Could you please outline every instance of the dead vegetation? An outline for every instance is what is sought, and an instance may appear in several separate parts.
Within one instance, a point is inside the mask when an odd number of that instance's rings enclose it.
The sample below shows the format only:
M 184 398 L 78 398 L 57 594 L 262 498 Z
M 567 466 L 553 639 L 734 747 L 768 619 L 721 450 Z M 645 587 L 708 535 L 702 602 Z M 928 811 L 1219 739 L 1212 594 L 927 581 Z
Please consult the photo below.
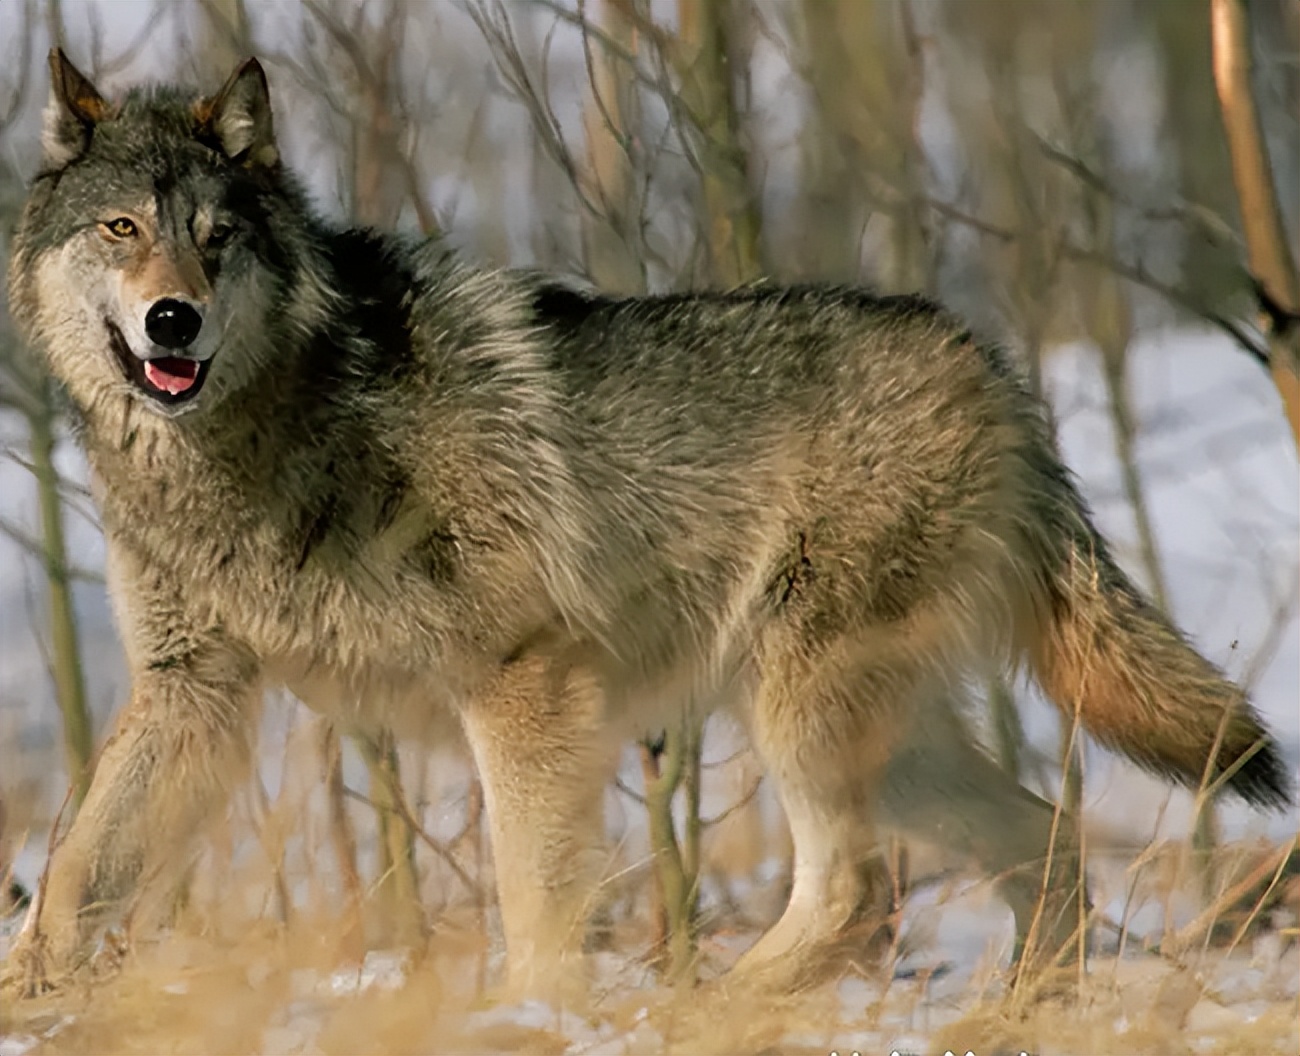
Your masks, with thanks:
M 1200 912 L 1200 883 L 1186 841 L 1163 841 L 1134 852 L 1095 834 L 1093 875 L 1098 947 L 1075 994 L 1065 995 L 1050 976 L 1038 976 L 1009 987 L 1005 974 L 1011 921 L 986 882 L 964 873 L 938 849 L 917 847 L 899 940 L 880 965 L 865 962 L 810 993 L 775 1002 L 728 991 L 723 972 L 777 910 L 781 884 L 770 817 L 754 801 L 731 817 L 753 810 L 749 834 L 704 832 L 697 988 L 675 989 L 654 958 L 661 929 L 648 896 L 656 878 L 648 848 L 627 833 L 608 865 L 603 948 L 591 950 L 595 980 L 586 1003 L 569 1007 L 502 1003 L 493 986 L 502 951 L 493 912 L 478 896 L 491 885 L 491 859 L 466 846 L 465 809 L 473 809 L 471 773 L 452 756 L 437 757 L 427 784 L 407 788 L 417 802 L 438 803 L 414 817 L 465 869 L 466 887 L 442 856 L 417 840 L 416 858 L 428 928 L 425 935 L 394 943 L 389 898 L 380 882 L 365 886 L 355 919 L 347 911 L 347 881 L 332 865 L 331 826 L 311 720 L 303 715 L 285 740 L 277 792 L 259 806 L 254 795 L 237 804 L 202 856 L 185 899 L 166 928 L 132 931 L 125 962 L 113 955 L 128 936 L 109 936 L 93 965 L 66 992 L 0 1010 L 0 1038 L 12 1053 L 291 1052 L 827 1052 L 832 1051 L 1287 1052 L 1296 1046 L 1300 958 L 1294 849 L 1251 842 L 1217 850 L 1222 891 Z M 717 766 L 706 750 L 706 799 L 742 777 L 743 754 Z M 373 878 L 383 854 L 377 829 L 359 839 L 359 862 Z M 635 788 L 636 761 L 629 757 L 624 775 Z M 350 777 L 366 772 L 358 760 L 350 760 Z M 350 812 L 369 809 L 349 798 Z

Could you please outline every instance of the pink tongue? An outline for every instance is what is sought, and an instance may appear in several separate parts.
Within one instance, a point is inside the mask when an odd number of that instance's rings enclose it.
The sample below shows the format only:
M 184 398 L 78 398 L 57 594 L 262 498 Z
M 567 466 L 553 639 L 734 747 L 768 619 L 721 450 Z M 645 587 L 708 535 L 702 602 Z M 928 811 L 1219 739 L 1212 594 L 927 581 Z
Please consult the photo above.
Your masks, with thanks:
M 173 395 L 184 392 L 194 385 L 200 364 L 193 360 L 171 357 L 162 357 L 146 361 L 144 366 L 145 376 L 154 387 Z

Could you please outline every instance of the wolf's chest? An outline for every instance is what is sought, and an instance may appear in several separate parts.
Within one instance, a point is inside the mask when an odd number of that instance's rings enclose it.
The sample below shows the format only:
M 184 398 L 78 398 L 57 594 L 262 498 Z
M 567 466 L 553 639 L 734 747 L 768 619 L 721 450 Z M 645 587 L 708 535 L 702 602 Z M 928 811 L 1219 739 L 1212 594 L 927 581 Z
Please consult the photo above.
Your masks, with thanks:
M 274 525 L 257 525 L 241 535 L 225 539 L 225 547 L 195 584 L 197 597 L 205 595 L 214 612 L 231 631 L 265 657 L 293 654 L 344 668 L 372 667 L 399 655 L 415 666 L 425 666 L 450 630 L 439 614 L 446 604 L 436 596 L 435 581 L 400 552 L 385 552 L 376 542 L 327 534 L 313 540 L 300 531 L 277 531 Z
M 520 550 L 467 541 L 446 521 L 409 507 L 386 511 L 382 520 L 340 507 L 321 514 L 271 505 L 256 509 L 234 502 L 213 502 L 206 492 L 151 516 L 120 502 L 106 509 L 106 529 L 122 538 L 135 556 L 137 574 L 158 576 L 193 622 L 220 628 L 248 646 L 270 666 L 322 667 L 371 681 L 376 671 L 400 680 L 401 672 L 442 671 L 493 661 L 549 616 L 546 601 L 527 556 Z

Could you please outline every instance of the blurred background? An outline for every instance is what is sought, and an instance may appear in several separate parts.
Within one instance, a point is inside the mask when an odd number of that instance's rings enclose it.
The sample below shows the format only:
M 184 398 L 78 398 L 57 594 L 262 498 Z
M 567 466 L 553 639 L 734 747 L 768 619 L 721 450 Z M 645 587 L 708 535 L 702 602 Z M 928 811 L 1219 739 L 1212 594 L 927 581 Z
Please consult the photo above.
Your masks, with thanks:
M 196 81 L 212 92 L 243 57 L 256 53 L 270 77 L 282 152 L 330 218 L 438 235 L 483 265 L 556 268 L 625 294 L 776 279 L 831 280 L 934 295 L 1015 351 L 1057 415 L 1063 448 L 1121 561 L 1213 659 L 1250 688 L 1294 766 L 1300 756 L 1300 487 L 1281 356 L 1297 328 L 1261 309 L 1248 226 L 1216 89 L 1210 0 L 535 0 L 531 2 L 8 0 L 0 6 L 0 253 L 37 164 L 48 48 L 57 42 L 106 95 L 141 81 Z M 102 546 L 83 465 L 53 392 L 19 346 L 0 302 L 0 866 L 30 888 L 41 868 L 55 815 L 71 810 L 127 684 L 103 579 Z M 197 902 L 247 868 L 275 881 L 249 895 L 246 913 L 283 920 L 346 896 L 370 939 L 490 910 L 480 797 L 449 720 L 444 748 L 432 755 L 372 733 L 331 729 L 289 699 L 269 702 L 261 781 L 234 805 L 192 887 Z M 629 748 L 618 784 L 610 789 L 612 926 L 633 929 L 654 949 L 763 925 L 779 909 L 788 856 L 778 811 L 740 734 L 719 720 Z M 1229 803 L 1207 810 L 1091 746 L 1064 754 L 1056 717 L 1021 684 L 991 681 L 972 717 L 990 751 L 1029 787 L 1083 809 L 1096 857 L 1101 909 L 1120 928 L 1152 935 L 1193 920 L 1241 875 L 1215 863 L 1230 851 L 1294 840 L 1295 814 L 1262 818 Z M 1288 0 L 1222 5 L 1249 16 L 1235 42 L 1254 56 L 1248 84 L 1292 261 L 1300 228 L 1300 6 Z M 894 845 L 890 855 L 904 886 L 923 892 L 959 868 L 938 850 Z M 1168 898 L 1146 914 L 1132 901 L 1133 861 L 1154 846 L 1171 848 L 1152 874 Z M 689 895 L 677 906 L 650 846 L 671 842 Z M 1272 288 L 1271 299 L 1295 309 L 1294 289 Z

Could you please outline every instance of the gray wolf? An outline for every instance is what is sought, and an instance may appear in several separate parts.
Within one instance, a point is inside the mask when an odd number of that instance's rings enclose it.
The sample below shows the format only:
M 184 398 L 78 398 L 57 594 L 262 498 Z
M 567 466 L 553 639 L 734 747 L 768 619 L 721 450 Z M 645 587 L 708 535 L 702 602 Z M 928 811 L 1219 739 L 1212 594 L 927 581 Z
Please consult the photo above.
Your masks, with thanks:
M 740 977 L 797 985 L 878 906 L 877 807 L 973 853 L 1000 879 L 1021 933 L 1067 944 L 1079 922 L 1058 892 L 1072 882 L 1067 840 L 1053 847 L 1053 809 L 1003 776 L 952 720 L 967 677 L 990 658 L 1027 668 L 1066 716 L 1153 772 L 1188 785 L 1217 784 L 1262 807 L 1286 803 L 1290 784 L 1276 747 L 1246 699 L 1145 599 L 1112 560 L 1055 448 L 1046 412 L 1002 353 L 929 301 L 832 286 L 772 287 L 620 299 L 590 294 L 539 274 L 472 270 L 435 243 L 333 227 L 316 217 L 279 155 L 264 71 L 251 59 L 212 97 L 179 87 L 144 87 L 108 101 L 56 51 L 43 162 L 16 232 L 10 274 L 14 318 L 66 391 L 98 489 L 115 602 L 133 675 L 133 697 L 104 748 L 88 797 L 59 847 L 11 962 L 29 988 L 75 964 L 102 915 L 177 873 L 190 838 L 249 764 L 261 686 L 284 683 L 314 707 L 416 733 L 439 706 L 459 712 L 484 784 L 511 976 L 524 988 L 544 986 L 580 955 L 582 925 L 602 861 L 601 793 L 624 735 L 665 725 L 664 705 L 735 709 L 776 783 L 793 834 L 795 873 L 785 913 L 736 966 Z M 1063 872 L 1044 884 L 1042 862 L 1054 856 Z

